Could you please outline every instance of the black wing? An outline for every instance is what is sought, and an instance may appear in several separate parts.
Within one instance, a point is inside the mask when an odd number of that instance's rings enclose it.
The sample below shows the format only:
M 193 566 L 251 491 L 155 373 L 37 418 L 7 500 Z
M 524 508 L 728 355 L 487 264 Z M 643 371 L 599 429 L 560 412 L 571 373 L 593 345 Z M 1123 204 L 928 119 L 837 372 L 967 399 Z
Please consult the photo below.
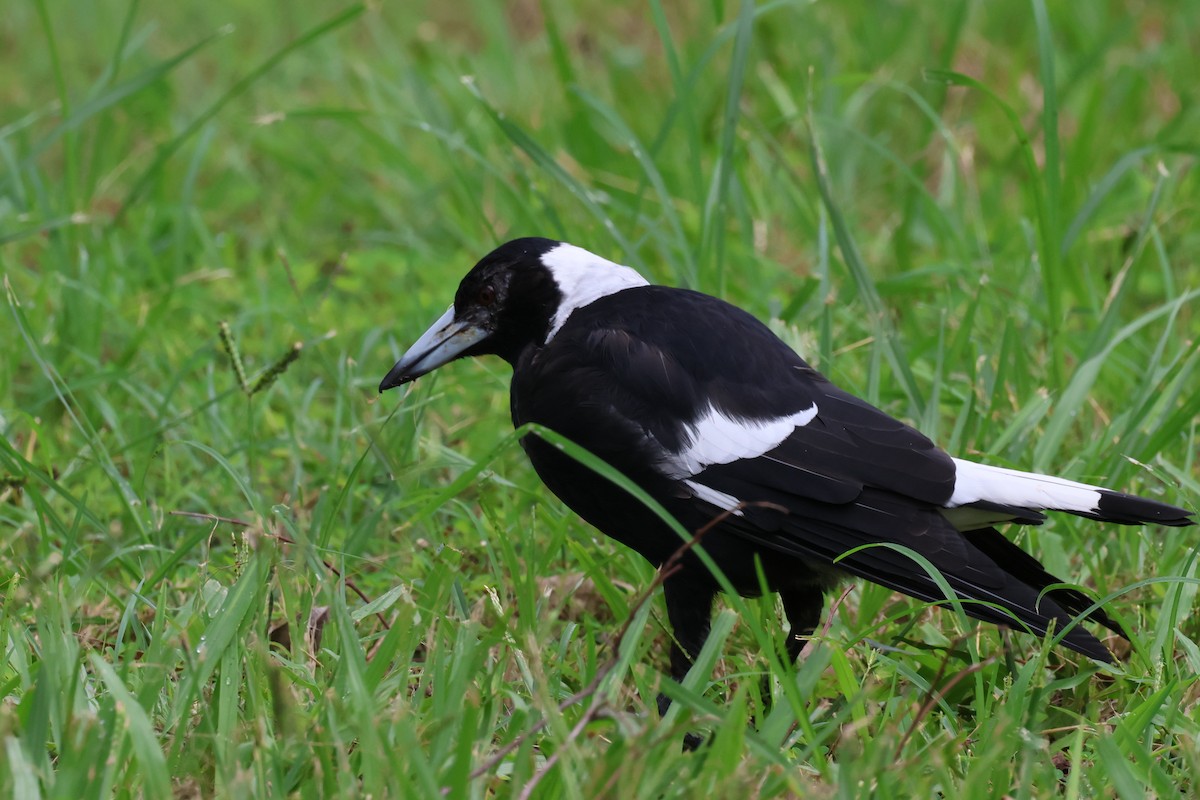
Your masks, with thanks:
M 554 375 L 557 389 L 574 381 L 595 393 L 583 402 L 636 428 L 663 450 L 665 459 L 698 444 L 693 424 L 712 408 L 732 425 L 741 423 L 748 450 L 756 443 L 757 426 L 816 406 L 816 417 L 776 440 L 774 448 L 687 476 L 706 479 L 734 469 L 741 480 L 827 503 L 850 503 L 867 486 L 884 489 L 927 505 L 942 506 L 953 494 L 955 471 L 953 460 L 920 432 L 832 384 L 753 316 L 716 298 L 684 290 L 649 285 L 611 295 L 575 312 L 547 349 L 540 372 Z
M 545 351 L 544 369 L 563 381 L 604 388 L 577 400 L 573 424 L 580 433 L 593 423 L 614 426 L 602 457 L 633 476 L 655 461 L 659 474 L 677 480 L 692 504 L 711 509 L 749 503 L 722 527 L 766 549 L 828 564 L 923 600 L 945 600 L 943 589 L 904 550 L 920 554 L 939 571 L 972 616 L 999 624 L 1023 623 L 1034 632 L 1045 633 L 1053 622 L 1060 630 L 1072 619 L 1052 597 L 1038 594 L 1054 577 L 1030 569 L 994 542 L 987 533 L 963 535 L 939 511 L 953 493 L 955 468 L 952 459 L 918 431 L 833 385 L 751 315 L 707 295 L 662 287 L 643 287 L 604 298 L 576 312 Z M 705 464 L 679 457 L 681 453 L 712 454 L 696 440 L 706 432 L 694 425 L 709 412 L 719 413 L 726 435 L 732 426 L 744 425 L 741 448 L 725 446 L 728 461 Z M 815 416 L 756 453 L 763 425 L 816 405 Z M 1066 645 L 1097 659 L 1109 658 L 1104 646 L 1077 626 L 1063 639 Z M 1074 612 L 1086 609 L 1059 595 Z M 1102 613 L 1092 618 L 1111 624 Z

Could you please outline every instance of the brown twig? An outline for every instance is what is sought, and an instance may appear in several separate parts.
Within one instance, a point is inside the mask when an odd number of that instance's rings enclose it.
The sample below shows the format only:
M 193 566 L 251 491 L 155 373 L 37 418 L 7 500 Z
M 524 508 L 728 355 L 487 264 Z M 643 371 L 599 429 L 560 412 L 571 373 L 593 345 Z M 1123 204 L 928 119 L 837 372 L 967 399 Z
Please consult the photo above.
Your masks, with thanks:
M 177 516 L 206 521 L 229 524 L 244 527 L 253 527 L 253 523 L 241 519 L 221 516 L 207 513 L 184 511 L 173 510 L 168 512 L 171 516 Z
M 830 606 L 829 612 L 823 625 L 822 624 L 821 638 L 826 638 L 829 634 L 837 611 L 848 597 L 855 587 L 855 583 L 850 583 L 843 591 L 835 601 Z
M 524 786 L 518 796 L 518 800 L 528 800 L 536 787 L 555 765 L 564 751 L 564 747 L 559 747 L 546 761 Z M 585 728 L 594 718 L 599 709 L 604 706 L 604 701 L 591 704 L 567 736 L 564 746 L 574 742 L 582 733 Z
M 919 709 L 911 725 L 898 744 L 893 757 L 893 761 L 898 761 L 904 748 L 924 719 L 932 710 L 935 705 L 941 700 L 963 679 L 996 662 L 996 656 L 989 657 L 964 669 L 956 674 L 941 688 L 931 689 Z M 948 648 L 937 673 L 931 683 L 931 687 L 936 685 L 945 674 L 951 655 L 956 647 L 972 634 L 963 634 L 956 638 Z

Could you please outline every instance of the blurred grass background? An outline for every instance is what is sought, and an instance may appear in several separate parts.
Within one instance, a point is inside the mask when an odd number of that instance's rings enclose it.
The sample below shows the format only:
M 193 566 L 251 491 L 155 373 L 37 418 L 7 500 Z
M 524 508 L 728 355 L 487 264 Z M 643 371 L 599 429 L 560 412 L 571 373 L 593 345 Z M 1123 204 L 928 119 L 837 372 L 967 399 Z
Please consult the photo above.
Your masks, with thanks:
M 758 314 L 837 382 L 918 425 L 957 455 L 1114 485 L 1197 508 L 1200 109 L 1194 75 L 1200 20 L 1197 3 L 784 2 L 620 5 L 589 2 L 295 3 L 8 2 L 0 21 L 0 451 L 0 791 L 11 796 L 620 796 L 1142 796 L 1192 793 L 1199 770 L 1195 533 L 1058 521 L 1013 535 L 1057 573 L 1092 588 L 1135 633 L 1129 661 L 1105 670 L 1022 635 L 1007 637 L 873 587 L 854 588 L 796 669 L 763 652 L 782 634 L 773 600 L 719 615 L 714 642 L 663 724 L 652 711 L 668 644 L 660 606 L 641 608 L 599 693 L 559 710 L 613 658 L 608 643 L 653 572 L 577 520 L 541 488 L 512 440 L 507 411 L 508 368 L 498 361 L 460 363 L 398 395 L 376 396 L 378 378 L 448 303 L 459 277 L 495 244 L 519 234 L 565 238 L 669 283 L 713 292 Z M 269 387 L 247 397 L 217 335 L 223 320 L 252 380 L 301 342 L 300 357 Z M 679 753 L 683 731 L 713 731 L 704 753 Z M 597 720 L 572 730 L 593 703 Z

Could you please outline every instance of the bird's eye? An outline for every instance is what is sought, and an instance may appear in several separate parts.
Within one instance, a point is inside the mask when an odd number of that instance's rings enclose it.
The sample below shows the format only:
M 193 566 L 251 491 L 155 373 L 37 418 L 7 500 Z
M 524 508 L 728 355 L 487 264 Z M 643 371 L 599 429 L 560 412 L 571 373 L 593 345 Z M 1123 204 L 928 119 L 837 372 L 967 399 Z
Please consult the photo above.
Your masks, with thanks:
M 486 307 L 490 306 L 496 301 L 496 293 L 494 288 L 490 285 L 485 285 L 477 291 L 476 301 L 480 305 Z

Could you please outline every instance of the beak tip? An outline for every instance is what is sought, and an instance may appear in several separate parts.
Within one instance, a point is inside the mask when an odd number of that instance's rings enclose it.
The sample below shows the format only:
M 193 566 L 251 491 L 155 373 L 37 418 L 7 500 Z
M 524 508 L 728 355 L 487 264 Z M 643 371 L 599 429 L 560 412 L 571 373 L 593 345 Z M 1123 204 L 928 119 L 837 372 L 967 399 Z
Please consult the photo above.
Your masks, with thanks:
M 412 382 L 440 366 L 464 355 L 467 350 L 488 336 L 487 330 L 469 321 L 456 321 L 452 305 L 409 349 L 384 377 L 379 385 L 379 393 Z
M 412 380 L 414 376 L 409 376 L 402 373 L 397 374 L 397 370 L 393 368 L 382 380 L 379 385 L 378 390 L 380 394 L 388 390 L 399 386 Z

